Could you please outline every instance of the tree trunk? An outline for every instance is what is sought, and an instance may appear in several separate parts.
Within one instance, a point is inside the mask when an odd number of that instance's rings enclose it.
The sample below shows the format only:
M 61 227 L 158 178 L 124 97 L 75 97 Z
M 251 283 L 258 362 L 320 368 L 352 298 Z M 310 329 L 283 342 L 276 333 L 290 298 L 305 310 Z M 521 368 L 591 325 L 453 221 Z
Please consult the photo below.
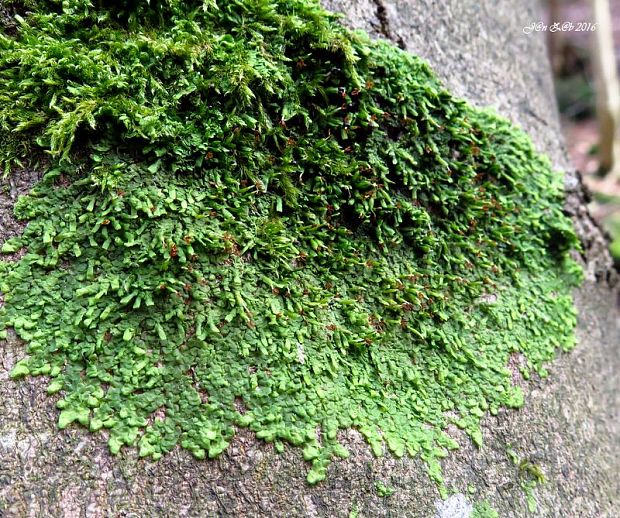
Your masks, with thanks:
M 283 454 L 248 433 L 239 433 L 230 448 L 215 460 L 199 461 L 179 449 L 155 462 L 138 458 L 131 448 L 113 458 L 101 436 L 76 427 L 61 431 L 56 428 L 57 412 L 41 378 L 12 381 L 7 376 L 16 359 L 23 355 L 23 346 L 11 334 L 0 349 L 0 516 L 287 516 L 399 516 L 469 516 L 474 503 L 486 501 L 503 516 L 611 517 L 620 507 L 620 438 L 619 423 L 620 320 L 617 305 L 617 280 L 602 232 L 591 219 L 586 208 L 587 198 L 577 172 L 569 165 L 553 100 L 551 76 L 542 33 L 524 34 L 523 26 L 542 19 L 534 0 L 527 0 L 515 10 L 514 2 L 489 0 L 395 0 L 389 4 L 379 0 L 327 0 L 325 7 L 345 13 L 344 24 L 364 29 L 427 59 L 451 91 L 479 106 L 492 106 L 530 133 L 539 150 L 549 155 L 557 168 L 566 170 L 567 210 L 573 218 L 584 247 L 581 257 L 588 279 L 574 295 L 579 314 L 578 345 L 572 353 L 562 355 L 549 366 L 550 377 L 522 383 L 526 396 L 525 408 L 483 419 L 484 446 L 478 449 L 467 440 L 442 463 L 447 486 L 455 492 L 444 502 L 419 459 L 374 458 L 365 442 L 353 431 L 341 435 L 353 455 L 330 465 L 327 480 L 311 488 L 305 480 L 306 469 L 299 450 L 287 447 Z M 0 239 L 18 233 L 21 227 L 10 216 L 17 193 L 25 192 L 35 179 L 22 174 L 0 190 Z M 529 466 L 538 466 L 547 481 L 524 491 L 523 472 Z M 391 496 L 377 489 L 378 483 L 395 489 Z

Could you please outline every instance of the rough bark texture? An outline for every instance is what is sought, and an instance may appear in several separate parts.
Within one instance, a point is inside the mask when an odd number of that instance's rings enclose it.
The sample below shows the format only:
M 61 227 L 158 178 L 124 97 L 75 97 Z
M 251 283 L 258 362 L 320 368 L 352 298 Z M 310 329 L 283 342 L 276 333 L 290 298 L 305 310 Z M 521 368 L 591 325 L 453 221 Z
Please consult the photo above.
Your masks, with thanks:
M 549 154 L 557 167 L 567 170 L 568 211 L 574 218 L 585 250 L 582 256 L 588 279 L 575 296 L 579 314 L 579 347 L 550 364 L 548 379 L 523 382 L 527 405 L 520 411 L 505 411 L 484 420 L 484 448 L 478 449 L 463 440 L 463 447 L 443 462 L 447 485 L 458 493 L 442 503 L 436 487 L 427 477 L 419 459 L 375 458 L 355 431 L 342 434 L 353 452 L 350 459 L 333 462 L 326 481 L 313 488 L 305 484 L 305 465 L 298 450 L 288 447 L 283 454 L 241 432 L 230 449 L 215 461 L 195 461 L 187 452 L 178 450 L 157 462 L 137 459 L 134 450 L 110 457 L 104 437 L 76 428 L 57 431 L 54 398 L 45 394 L 45 379 L 10 381 L 7 373 L 23 352 L 23 345 L 12 337 L 0 345 L 0 516 L 312 516 L 357 516 L 469 517 L 471 504 L 486 499 L 503 516 L 612 517 L 620 510 L 620 441 L 619 422 L 620 319 L 617 307 L 617 275 L 612 269 L 604 238 L 588 215 L 579 176 L 568 164 L 555 109 L 543 34 L 523 35 L 523 25 L 541 19 L 534 0 L 525 0 L 519 8 L 508 0 L 455 0 L 438 2 L 433 0 L 329 0 L 324 2 L 327 8 L 346 13 L 343 23 L 366 30 L 426 58 L 452 91 L 479 106 L 492 105 L 529 132 L 541 152 Z M 11 208 L 18 193 L 27 191 L 37 173 L 27 173 L 0 187 L 0 242 L 22 229 L 11 217 Z M 507 454 L 509 448 L 540 467 L 548 480 L 533 491 L 538 510 L 530 512 L 522 485 L 522 475 Z M 390 498 L 377 494 L 376 481 L 396 489 Z

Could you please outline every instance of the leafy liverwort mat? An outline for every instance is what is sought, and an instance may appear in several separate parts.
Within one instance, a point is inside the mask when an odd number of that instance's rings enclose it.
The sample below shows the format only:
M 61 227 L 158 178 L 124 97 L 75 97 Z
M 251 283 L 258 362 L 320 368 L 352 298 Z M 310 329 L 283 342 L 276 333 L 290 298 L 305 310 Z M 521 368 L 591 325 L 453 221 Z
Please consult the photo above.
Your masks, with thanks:
M 11 376 L 48 375 L 50 393 L 59 393 L 59 428 L 78 422 L 94 431 L 108 429 L 111 452 L 135 444 L 140 455 L 158 458 L 179 444 L 198 458 L 218 456 L 229 445 L 237 428 L 247 428 L 281 450 L 286 443 L 302 447 L 311 484 L 324 478 L 331 459 L 349 455 L 338 439 L 338 430 L 357 428 L 378 456 L 386 446 L 396 456 L 421 454 L 433 479 L 441 481 L 439 459 L 458 444 L 443 431 L 453 422 L 481 445 L 480 417 L 524 402 L 507 366 L 511 355 L 524 355 L 523 374 L 544 373 L 544 363 L 574 345 L 575 312 L 570 294 L 582 275 L 567 253 L 578 244 L 569 219 L 563 213 L 562 178 L 534 148 L 526 133 L 491 111 L 475 108 L 448 93 L 425 62 L 389 44 L 344 28 L 314 0 L 142 1 L 30 0 L 0 36 L 0 157 L 5 173 L 38 161 L 48 170 L 39 184 L 16 204 L 16 216 L 29 222 L 23 235 L 5 242 L 3 252 L 26 251 L 17 262 L 0 261 L 5 305 L 0 311 L 0 330 L 11 326 L 27 344 L 27 356 L 16 364 Z

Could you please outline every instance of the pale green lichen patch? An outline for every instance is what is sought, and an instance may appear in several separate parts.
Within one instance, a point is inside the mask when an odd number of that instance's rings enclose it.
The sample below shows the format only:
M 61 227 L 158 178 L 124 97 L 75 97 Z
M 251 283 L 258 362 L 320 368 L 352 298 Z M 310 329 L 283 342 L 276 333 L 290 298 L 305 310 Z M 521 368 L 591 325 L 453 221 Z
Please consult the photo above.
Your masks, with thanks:
M 249 428 L 261 439 L 300 446 L 311 467 L 308 481 L 321 481 L 332 458 L 350 454 L 336 439 L 339 429 L 357 428 L 378 456 L 386 446 L 396 456 L 421 454 L 433 479 L 441 481 L 440 459 L 459 445 L 443 431 L 453 422 L 481 445 L 480 419 L 486 412 L 523 405 L 523 394 L 511 383 L 510 354 L 522 353 L 530 370 L 540 372 L 557 350 L 574 346 L 575 313 L 570 295 L 581 274 L 567 253 L 577 243 L 569 220 L 562 212 L 562 181 L 521 130 L 490 111 L 475 109 L 446 91 L 421 59 L 343 28 L 313 0 L 117 3 L 36 1 L 11 34 L 0 36 L 0 122 L 3 133 L 21 136 L 21 142 L 4 150 L 3 165 L 46 150 L 52 163 L 43 181 L 16 205 L 16 215 L 29 221 L 23 236 L 4 244 L 6 252 L 28 247 L 20 261 L 0 263 L 5 304 L 0 313 L 0 330 L 10 326 L 28 343 L 28 356 L 13 369 L 13 376 L 49 375 L 49 393 L 61 393 L 59 427 L 78 422 L 93 430 L 108 429 L 111 452 L 136 444 L 141 455 L 157 458 L 179 444 L 199 458 L 217 456 L 228 446 L 238 427 Z

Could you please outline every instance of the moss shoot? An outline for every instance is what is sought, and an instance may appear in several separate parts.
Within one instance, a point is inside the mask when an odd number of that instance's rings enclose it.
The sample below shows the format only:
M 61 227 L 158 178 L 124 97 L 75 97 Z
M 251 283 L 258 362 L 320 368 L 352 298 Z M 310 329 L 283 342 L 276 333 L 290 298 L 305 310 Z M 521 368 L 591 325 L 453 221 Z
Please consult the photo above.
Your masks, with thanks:
M 0 313 L 0 332 L 11 326 L 27 344 L 27 355 L 12 369 L 12 376 L 47 375 L 50 393 L 59 393 L 59 428 L 78 422 L 94 432 L 107 428 L 113 454 L 127 444 L 156 459 L 180 444 L 198 458 L 215 457 L 225 450 L 240 427 L 282 449 L 285 443 L 302 447 L 311 484 L 324 478 L 331 459 L 349 455 L 338 439 L 339 430 L 357 428 L 378 456 L 386 447 L 395 455 L 421 455 L 433 480 L 441 481 L 439 459 L 459 445 L 444 432 L 449 423 L 460 427 L 480 446 L 480 420 L 484 413 L 522 406 L 523 396 L 507 366 L 513 354 L 525 359 L 521 372 L 545 374 L 544 363 L 574 345 L 575 312 L 570 292 L 582 275 L 567 253 L 577 243 L 570 221 L 563 213 L 562 181 L 524 132 L 490 110 L 477 109 L 449 94 L 422 59 L 343 27 L 314 0 L 125 1 L 41 0 L 13 7 L 13 18 L 0 35 L 0 143 L 0 158 L 7 175 L 20 164 L 45 164 L 46 175 L 28 196 L 19 199 L 14 213 L 29 222 L 23 235 L 5 242 L 3 252 L 25 251 L 19 261 L 0 261 L 1 285 L 5 301 Z

